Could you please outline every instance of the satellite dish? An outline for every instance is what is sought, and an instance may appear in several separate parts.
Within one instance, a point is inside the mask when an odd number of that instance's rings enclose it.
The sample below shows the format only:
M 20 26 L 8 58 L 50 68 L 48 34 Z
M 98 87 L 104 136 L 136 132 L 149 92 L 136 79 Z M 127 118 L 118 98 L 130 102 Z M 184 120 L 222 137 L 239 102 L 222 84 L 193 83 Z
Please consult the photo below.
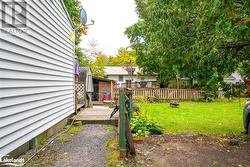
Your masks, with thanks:
M 87 21 L 87 15 L 86 11 L 82 8 L 80 11 L 80 19 L 81 25 L 86 25 Z

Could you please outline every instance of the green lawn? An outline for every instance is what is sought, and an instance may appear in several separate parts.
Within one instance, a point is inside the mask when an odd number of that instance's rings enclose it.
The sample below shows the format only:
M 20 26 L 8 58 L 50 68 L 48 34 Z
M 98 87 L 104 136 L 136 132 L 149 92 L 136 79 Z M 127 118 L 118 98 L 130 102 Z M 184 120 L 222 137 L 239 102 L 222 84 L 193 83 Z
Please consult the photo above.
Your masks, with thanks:
M 233 134 L 238 135 L 243 131 L 242 118 L 242 112 L 244 104 L 247 99 L 241 99 L 241 105 L 238 100 L 231 102 L 227 101 L 227 100 L 208 103 L 202 102 L 181 102 L 179 108 L 171 108 L 168 103 L 139 103 L 140 111 L 158 123 L 164 127 L 166 133 L 170 133 L 177 134 L 182 133 L 205 134 L 228 134 L 226 135 Z

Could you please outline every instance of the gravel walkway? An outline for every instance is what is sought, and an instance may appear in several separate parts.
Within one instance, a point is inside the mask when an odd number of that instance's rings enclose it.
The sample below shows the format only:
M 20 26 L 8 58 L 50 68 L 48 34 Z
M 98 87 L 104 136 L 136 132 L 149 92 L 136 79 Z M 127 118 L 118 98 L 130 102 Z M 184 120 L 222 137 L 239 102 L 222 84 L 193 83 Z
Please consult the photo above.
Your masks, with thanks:
M 65 144 L 64 146 L 59 149 L 59 153 L 63 153 L 64 155 L 66 154 L 67 156 L 60 160 L 55 162 L 53 166 L 58 167 L 70 167 L 68 166 L 75 167 L 104 167 L 106 162 L 106 156 L 105 158 L 106 153 L 105 142 L 113 138 L 116 134 L 115 132 L 111 132 L 107 129 L 114 127 L 109 125 L 105 125 L 89 124 L 90 125 L 86 125 L 83 131 L 73 137 L 72 142 Z
M 67 134 L 69 141 L 63 142 L 57 139 L 51 144 L 33 158 L 29 163 L 24 166 L 27 167 L 106 167 L 106 155 L 108 150 L 106 149 L 105 144 L 108 141 L 113 138 L 118 134 L 114 130 L 114 126 L 110 125 L 92 124 L 88 124 L 83 126 L 83 130 L 77 134 L 73 135 Z M 32 155 L 36 150 L 33 150 L 22 157 L 26 159 Z

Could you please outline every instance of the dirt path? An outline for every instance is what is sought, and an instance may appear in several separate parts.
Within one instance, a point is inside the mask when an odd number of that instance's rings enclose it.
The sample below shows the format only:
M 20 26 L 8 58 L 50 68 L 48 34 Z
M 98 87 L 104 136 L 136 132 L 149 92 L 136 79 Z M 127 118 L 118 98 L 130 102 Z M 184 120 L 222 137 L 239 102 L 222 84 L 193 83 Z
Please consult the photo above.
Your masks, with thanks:
M 91 124 L 87 125 L 84 125 L 83 130 L 78 133 L 74 135 L 70 134 L 65 134 L 60 137 L 52 144 L 47 148 L 40 153 L 29 162 L 26 166 L 36 166 L 67 167 L 104 167 L 106 163 L 106 153 L 107 151 L 105 147 L 105 142 L 113 138 L 116 134 L 114 127 L 109 125 L 104 125 Z
M 249 139 L 240 140 L 236 139 L 230 139 L 225 137 L 205 136 L 181 135 L 176 136 L 166 135 L 160 136 L 154 136 L 147 138 L 144 142 L 140 144 L 136 144 L 137 153 L 137 157 L 132 162 L 128 162 L 128 166 L 135 167 L 139 166 L 142 167 L 208 167 L 250 167 L 250 143 Z

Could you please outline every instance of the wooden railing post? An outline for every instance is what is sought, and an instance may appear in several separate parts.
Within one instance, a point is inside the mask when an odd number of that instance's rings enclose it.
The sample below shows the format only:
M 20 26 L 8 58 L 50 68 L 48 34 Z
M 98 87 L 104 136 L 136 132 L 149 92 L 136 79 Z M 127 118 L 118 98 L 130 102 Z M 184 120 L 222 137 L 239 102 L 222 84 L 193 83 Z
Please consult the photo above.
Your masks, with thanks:
M 125 92 L 122 90 L 120 90 L 119 93 L 119 143 L 120 157 L 123 158 L 126 156 L 126 134 L 125 129 L 126 131 L 125 122 Z
M 129 96 L 129 120 L 131 120 L 133 113 L 133 108 L 132 95 L 132 91 Z

